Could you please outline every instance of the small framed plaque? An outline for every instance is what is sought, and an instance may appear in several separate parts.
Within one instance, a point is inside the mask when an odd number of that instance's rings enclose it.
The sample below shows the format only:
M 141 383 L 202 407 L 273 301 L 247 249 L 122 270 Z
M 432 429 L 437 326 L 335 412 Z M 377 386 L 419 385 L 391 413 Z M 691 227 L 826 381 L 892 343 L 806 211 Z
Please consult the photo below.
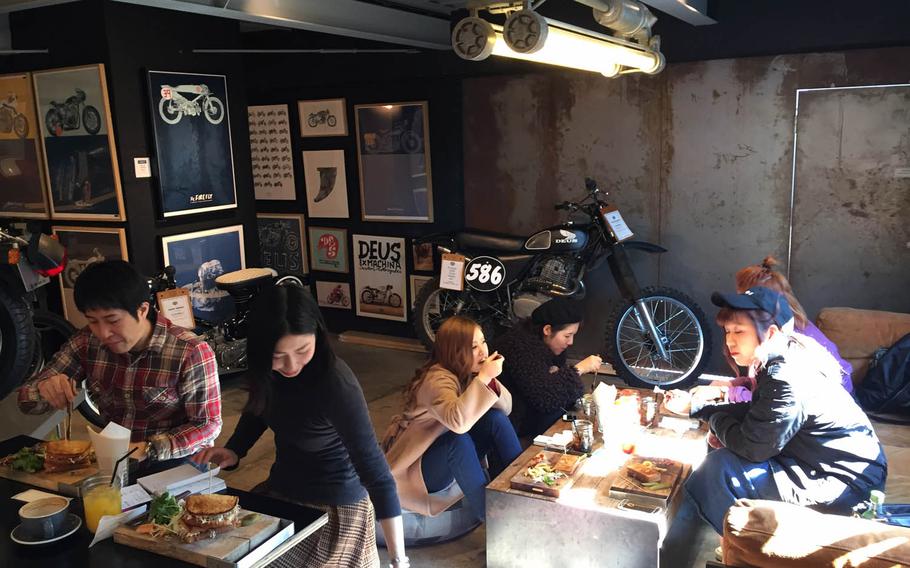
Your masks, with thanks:
M 169 320 L 175 325 L 191 330 L 195 329 L 195 324 L 189 290 L 185 288 L 175 288 L 177 289 L 163 291 L 157 293 L 158 308 L 161 314 Z
M 458 254 L 447 253 L 442 255 L 440 274 L 440 288 L 460 291 L 464 289 L 465 256 Z

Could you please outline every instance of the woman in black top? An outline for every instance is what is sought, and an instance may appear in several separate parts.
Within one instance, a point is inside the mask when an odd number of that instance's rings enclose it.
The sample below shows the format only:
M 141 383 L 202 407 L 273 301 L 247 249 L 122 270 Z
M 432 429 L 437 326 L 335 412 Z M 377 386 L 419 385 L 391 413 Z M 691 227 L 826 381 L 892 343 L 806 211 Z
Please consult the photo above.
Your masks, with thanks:
M 519 436 L 535 436 L 544 432 L 561 416 L 565 409 L 570 409 L 585 390 L 580 375 L 598 370 L 603 362 L 598 355 L 591 355 L 574 365 L 568 364 L 566 360 L 567 350 L 573 343 L 583 317 L 583 313 L 580 302 L 563 298 L 557 298 L 548 301 L 534 310 L 530 319 L 494 342 L 495 349 L 504 356 L 505 362 L 500 380 L 513 395 L 513 411 L 510 417 Z
M 401 510 L 394 480 L 374 435 L 363 393 L 351 369 L 333 354 L 319 309 L 303 289 L 296 286 L 276 286 L 259 293 L 248 322 L 248 356 L 251 381 L 250 397 L 236 429 L 225 447 L 205 449 L 192 459 L 202 464 L 211 461 L 225 468 L 235 467 L 268 427 L 275 433 L 276 458 L 267 481 L 257 491 L 324 510 L 329 514 L 329 524 L 278 560 L 293 566 L 316 567 L 323 566 L 378 567 L 373 506 L 385 534 L 393 567 L 403 568 L 409 565 L 404 550 Z

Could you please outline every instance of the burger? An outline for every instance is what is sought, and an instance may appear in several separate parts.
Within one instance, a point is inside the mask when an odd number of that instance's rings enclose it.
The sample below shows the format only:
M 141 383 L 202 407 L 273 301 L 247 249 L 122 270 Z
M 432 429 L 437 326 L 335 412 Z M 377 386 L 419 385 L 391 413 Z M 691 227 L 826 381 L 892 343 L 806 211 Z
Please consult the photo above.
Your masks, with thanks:
M 90 441 L 78 440 L 56 440 L 47 442 L 45 446 L 44 471 L 49 472 L 62 472 L 90 467 L 94 457 Z
M 181 539 L 187 543 L 191 543 L 208 538 L 215 538 L 218 533 L 228 531 L 241 526 L 239 498 L 235 496 L 215 494 L 207 495 L 191 495 L 185 500 L 184 511 L 179 521 Z

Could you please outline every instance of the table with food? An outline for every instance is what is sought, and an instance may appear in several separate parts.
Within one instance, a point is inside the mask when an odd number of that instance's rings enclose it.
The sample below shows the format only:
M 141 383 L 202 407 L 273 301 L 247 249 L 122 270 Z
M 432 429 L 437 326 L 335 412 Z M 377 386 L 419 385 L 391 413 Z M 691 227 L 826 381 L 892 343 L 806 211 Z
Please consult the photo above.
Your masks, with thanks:
M 540 565 L 540 558 L 573 558 L 573 565 L 648 567 L 658 566 L 660 546 L 682 497 L 681 486 L 690 472 L 703 460 L 707 452 L 706 433 L 700 420 L 693 419 L 674 397 L 685 398 L 683 394 L 619 388 L 604 384 L 554 424 L 487 486 L 487 561 L 490 566 L 517 566 Z M 593 443 L 585 438 L 593 429 Z
M 204 470 L 188 463 L 147 477 L 114 475 L 118 465 L 103 474 L 91 441 L 73 440 L 40 441 L 23 435 L 0 443 L 0 532 L 0 566 L 32 567 L 78 567 L 187 565 L 249 568 L 267 565 L 324 525 L 327 517 L 322 511 L 227 487 L 217 475 L 217 468 Z

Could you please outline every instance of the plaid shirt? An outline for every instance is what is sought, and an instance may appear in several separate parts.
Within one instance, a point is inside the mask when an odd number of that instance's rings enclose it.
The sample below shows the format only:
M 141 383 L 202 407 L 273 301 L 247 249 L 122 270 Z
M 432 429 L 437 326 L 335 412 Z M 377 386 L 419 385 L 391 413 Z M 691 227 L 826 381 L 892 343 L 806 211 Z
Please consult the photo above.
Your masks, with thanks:
M 158 460 L 184 457 L 213 444 L 222 427 L 220 389 L 215 356 L 209 345 L 190 332 L 174 325 L 159 315 L 147 348 L 139 353 L 114 354 L 102 345 L 86 326 L 72 337 L 37 376 L 20 387 L 18 401 L 20 409 L 27 414 L 42 414 L 52 409 L 39 395 L 37 383 L 55 374 L 66 375 L 78 384 L 84 379 L 93 399 L 102 416 L 131 430 L 131 442 L 149 441 L 154 445 Z

